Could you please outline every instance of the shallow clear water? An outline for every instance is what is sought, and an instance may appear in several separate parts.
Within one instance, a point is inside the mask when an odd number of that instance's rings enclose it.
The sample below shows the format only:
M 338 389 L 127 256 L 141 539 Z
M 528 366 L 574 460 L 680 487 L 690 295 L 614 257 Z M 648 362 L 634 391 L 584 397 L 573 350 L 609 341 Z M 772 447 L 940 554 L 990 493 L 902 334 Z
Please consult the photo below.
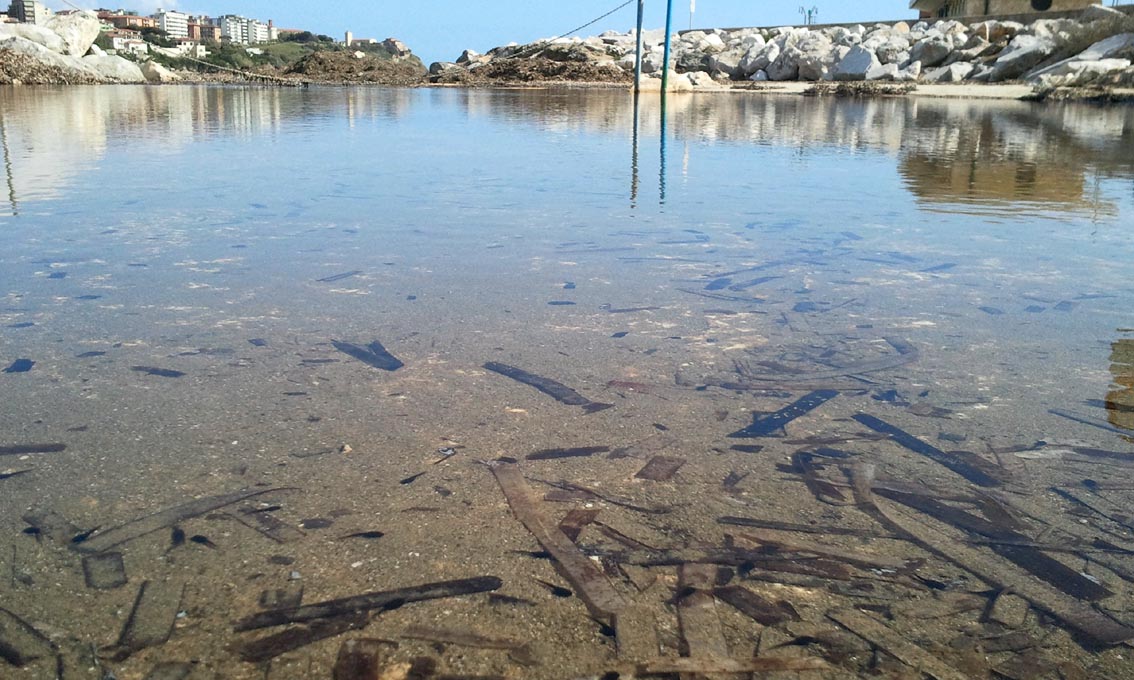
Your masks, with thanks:
M 574 506 L 601 510 L 578 540 L 585 550 L 624 551 L 612 531 L 656 548 L 705 549 L 744 534 L 715 520 L 726 515 L 877 530 L 870 513 L 810 495 L 790 457 L 829 438 L 886 477 L 965 497 L 975 488 L 960 475 L 893 442 L 867 441 L 855 414 L 872 414 L 943 450 L 967 450 L 1001 471 L 1009 499 L 1037 512 L 1017 530 L 1036 541 L 1079 538 L 1134 545 L 1130 529 L 1051 493 L 1048 487 L 1088 490 L 1105 510 L 1130 503 L 1130 462 L 1075 452 L 1086 447 L 1134 456 L 1134 109 L 921 99 L 832 100 L 739 93 L 677 97 L 669 102 L 664 145 L 658 102 L 644 96 L 636 126 L 632 98 L 618 91 L 104 88 L 0 89 L 0 369 L 0 447 L 59 443 L 65 451 L 1 455 L 0 493 L 0 602 L 53 639 L 77 677 L 99 677 L 89 649 L 115 644 L 143 580 L 186 588 L 171 640 L 101 664 L 121 678 L 142 678 L 156 662 L 200 660 L 194 672 L 237 678 L 328 677 L 342 636 L 303 647 L 265 666 L 240 662 L 237 651 L 257 634 L 232 632 L 231 621 L 258 610 L 261 591 L 303 583 L 305 603 L 433 581 L 495 574 L 522 604 L 476 595 L 408 605 L 375 618 L 360 636 L 400 641 L 390 663 L 430 654 L 445 672 L 567 679 L 617 666 L 616 648 L 577 598 L 556 598 L 539 580 L 568 586 L 549 562 L 512 551 L 539 550 L 480 461 L 556 448 L 605 447 L 630 451 L 520 463 L 539 498 L 559 479 L 671 512 L 650 515 L 599 499 L 539 503 L 554 521 Z M 852 596 L 815 575 L 747 576 L 744 586 L 792 603 L 802 620 L 766 629 L 720 602 L 715 606 L 733 657 L 744 659 L 775 641 L 840 629 L 825 614 L 854 605 L 888 606 L 892 622 L 973 678 L 1027 655 L 1113 678 L 1130 669 L 1118 651 L 1086 651 L 1056 624 L 1035 614 L 1016 627 L 1047 647 L 967 654 L 991 624 L 971 609 L 910 625 L 899 606 L 987 590 L 983 581 L 905 541 L 823 537 L 856 553 L 925 560 L 917 575 L 946 585 L 944 591 L 886 582 Z M 120 545 L 129 583 L 106 591 L 87 587 L 70 533 L 110 528 L 199 497 L 287 487 L 178 520 Z M 610 579 L 653 609 L 664 655 L 681 652 L 673 568 L 624 567 Z M 499 650 L 406 640 L 405 627 L 415 624 L 530 640 L 537 665 L 524 668 Z M 764 414 L 823 389 L 838 395 L 764 438 L 728 438 Z M 1051 553 L 1113 591 L 1098 606 L 1132 623 L 1130 583 L 1087 557 Z M 504 363 L 556 381 L 609 408 L 590 413 L 484 367 Z M 405 365 L 392 372 L 371 368 L 331 343 L 381 344 Z M 686 461 L 668 482 L 634 475 L 655 454 Z M 830 658 L 844 674 L 871 673 L 869 658 L 843 658 L 814 644 L 801 655 Z M 260 502 L 288 530 L 271 538 L 249 527 Z M 31 511 L 53 511 L 74 525 L 27 534 Z M 845 461 L 830 459 L 819 474 L 846 484 Z M 171 543 L 172 525 L 210 542 Z M 747 476 L 727 494 L 720 482 L 733 472 Z M 34 678 L 50 665 L 36 660 L 22 673 Z M 342 537 L 381 530 L 378 539 Z

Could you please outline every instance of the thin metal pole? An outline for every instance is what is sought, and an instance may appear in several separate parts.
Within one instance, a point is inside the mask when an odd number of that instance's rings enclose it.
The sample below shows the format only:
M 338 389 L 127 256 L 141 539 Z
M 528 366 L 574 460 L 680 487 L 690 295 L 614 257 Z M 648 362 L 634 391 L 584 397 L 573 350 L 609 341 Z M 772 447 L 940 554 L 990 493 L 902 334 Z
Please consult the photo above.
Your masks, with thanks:
M 667 155 L 666 151 L 667 147 L 667 90 L 663 87 L 661 94 L 661 110 L 660 149 L 659 183 L 660 201 L 660 205 L 664 206 L 666 201 L 667 185 Z
M 642 69 L 643 39 L 644 4 L 645 0 L 638 0 L 636 44 L 636 52 L 634 82 L 634 90 L 635 94 L 640 93 L 640 85 Z
M 631 209 L 636 209 L 640 184 L 639 151 L 640 107 L 640 93 L 636 91 L 633 95 L 633 117 L 632 140 L 631 191 Z
M 668 87 L 668 77 L 671 49 L 671 38 L 673 5 L 673 0 L 668 0 L 665 33 L 664 56 L 663 62 L 662 85 L 662 91 L 665 92 Z

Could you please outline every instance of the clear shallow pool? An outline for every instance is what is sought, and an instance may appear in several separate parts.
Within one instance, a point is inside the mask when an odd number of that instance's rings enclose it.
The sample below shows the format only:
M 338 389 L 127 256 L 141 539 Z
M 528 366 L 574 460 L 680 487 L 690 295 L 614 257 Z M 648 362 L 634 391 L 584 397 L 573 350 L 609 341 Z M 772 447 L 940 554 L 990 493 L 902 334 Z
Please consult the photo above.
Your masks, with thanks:
M 989 583 L 914 541 L 773 531 L 718 523 L 727 516 L 894 534 L 872 509 L 814 491 L 816 479 L 846 485 L 854 463 L 875 464 L 881 487 L 916 490 L 998 524 L 994 536 L 917 516 L 938 535 L 991 559 L 1003 586 L 1022 589 L 1042 579 L 984 545 L 990 540 L 1044 544 L 1044 555 L 1108 589 L 1092 608 L 1133 624 L 1128 548 L 1134 435 L 1134 278 L 1134 110 L 907 98 L 857 101 L 735 94 L 673 98 L 663 148 L 658 102 L 644 97 L 635 128 L 633 100 L 621 92 L 101 87 L 0 90 L 4 178 L 0 199 L 0 370 L 0 472 L 0 605 L 50 638 L 78 678 L 100 664 L 120 678 L 142 678 L 158 661 L 199 661 L 193 673 L 235 678 L 328 677 L 343 638 L 391 639 L 390 664 L 434 656 L 442 673 L 570 679 L 619 667 L 618 645 L 578 597 L 557 597 L 542 581 L 577 590 L 539 551 L 482 460 L 514 457 L 552 524 L 570 510 L 599 510 L 577 539 L 617 590 L 649 611 L 664 657 L 685 653 L 682 637 L 720 639 L 733 659 L 783 655 L 780 643 L 816 637 L 788 654 L 836 663 L 833 677 L 905 668 L 828 615 L 850 609 L 868 614 L 973 678 L 1028 660 L 1115 678 L 1131 670 L 1120 653 L 1077 645 L 1043 601 L 982 615 Z M 417 603 L 378 615 L 362 630 L 301 647 L 266 665 L 240 661 L 250 642 L 268 633 L 233 632 L 232 622 L 261 609 L 261 592 L 303 588 L 304 603 L 429 582 L 490 575 L 502 578 L 501 599 L 482 594 Z M 765 627 L 718 598 L 693 613 L 681 603 L 692 574 L 632 564 L 645 551 L 733 568 L 730 585 L 790 604 L 797 615 Z M 95 553 L 121 553 L 128 583 L 103 590 L 86 584 L 74 536 L 182 506 L 149 522 L 158 528 Z M 181 612 L 169 641 L 95 663 L 89 650 L 116 644 L 144 581 L 183 594 L 154 600 L 158 615 Z M 529 641 L 534 666 L 470 640 L 438 647 L 406 633 L 413 625 Z M 581 409 L 490 369 L 488 361 L 522 369 L 613 408 Z M 962 450 L 950 467 L 865 427 L 866 413 L 944 452 Z M 405 367 L 383 372 L 337 349 L 333 340 L 361 346 L 377 341 Z M 193 514 L 181 505 L 199 497 L 287 488 Z M 976 503 L 981 488 L 956 460 L 996 476 L 996 508 Z M 668 481 L 634 476 L 656 455 L 685 463 Z M 846 561 L 848 553 L 883 560 L 925 560 L 896 571 Z M 756 545 L 812 569 L 754 561 Z M 767 432 L 752 438 L 729 438 L 753 423 L 754 411 Z M 607 498 L 545 485 L 543 481 L 581 485 Z M 709 560 L 704 553 L 729 544 L 741 553 Z M 608 447 L 575 457 L 536 451 Z M 28 663 L 27 678 L 55 667 L 43 660 Z M 66 449 L 18 454 L 19 447 L 50 444 Z M 838 546 L 838 556 L 816 554 L 815 543 Z

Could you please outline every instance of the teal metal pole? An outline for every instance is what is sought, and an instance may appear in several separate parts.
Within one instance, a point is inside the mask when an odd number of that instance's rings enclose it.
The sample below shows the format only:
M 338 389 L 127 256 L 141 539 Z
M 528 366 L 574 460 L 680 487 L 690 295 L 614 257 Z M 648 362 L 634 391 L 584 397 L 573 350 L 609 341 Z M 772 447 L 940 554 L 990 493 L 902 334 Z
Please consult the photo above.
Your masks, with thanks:
M 671 49 L 671 38 L 673 5 L 673 0 L 668 0 L 665 32 L 664 57 L 662 80 L 662 92 L 667 91 L 668 85 L 668 77 Z
M 636 94 L 640 92 L 640 86 L 642 67 L 643 39 L 644 0 L 638 0 L 637 26 L 636 41 L 636 53 L 634 83 L 634 91 Z

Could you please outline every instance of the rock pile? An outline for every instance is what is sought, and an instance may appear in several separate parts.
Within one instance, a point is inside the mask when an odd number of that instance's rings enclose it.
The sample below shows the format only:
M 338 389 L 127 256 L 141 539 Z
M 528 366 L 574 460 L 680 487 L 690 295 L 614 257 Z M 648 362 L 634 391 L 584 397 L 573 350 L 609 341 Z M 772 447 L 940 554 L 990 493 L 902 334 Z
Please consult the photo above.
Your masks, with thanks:
M 147 79 L 137 64 L 117 56 L 106 55 L 94 43 L 99 34 L 100 24 L 94 12 L 78 12 L 64 15 L 56 15 L 44 26 L 28 24 L 0 24 L 0 84 L 78 84 L 101 83 L 146 83 Z
M 1134 18 L 1120 11 L 1095 5 L 1075 18 L 1040 19 L 1028 24 L 1011 21 L 990 20 L 968 24 L 952 20 L 925 22 L 846 26 L 690 31 L 676 37 L 673 46 L 673 68 L 684 77 L 676 79 L 679 87 L 702 86 L 718 81 L 899 81 L 928 83 L 1025 81 L 1048 87 L 1127 83 L 1134 80 Z M 434 63 L 430 70 L 434 82 L 463 82 L 464 75 L 500 70 L 500 63 L 523 61 L 591 65 L 590 74 L 609 72 L 612 80 L 622 79 L 635 68 L 635 34 L 608 32 L 596 37 L 547 40 L 523 46 L 513 45 L 495 48 L 484 56 L 468 50 L 455 62 Z M 644 31 L 643 73 L 658 76 L 663 66 L 663 31 Z
M 385 48 L 389 54 L 382 56 L 374 53 L 321 51 L 307 55 L 283 72 L 283 76 L 301 76 L 304 80 L 335 83 L 366 83 L 396 86 L 420 85 L 425 74 L 425 68 L 403 43 L 394 39 L 387 39 Z

